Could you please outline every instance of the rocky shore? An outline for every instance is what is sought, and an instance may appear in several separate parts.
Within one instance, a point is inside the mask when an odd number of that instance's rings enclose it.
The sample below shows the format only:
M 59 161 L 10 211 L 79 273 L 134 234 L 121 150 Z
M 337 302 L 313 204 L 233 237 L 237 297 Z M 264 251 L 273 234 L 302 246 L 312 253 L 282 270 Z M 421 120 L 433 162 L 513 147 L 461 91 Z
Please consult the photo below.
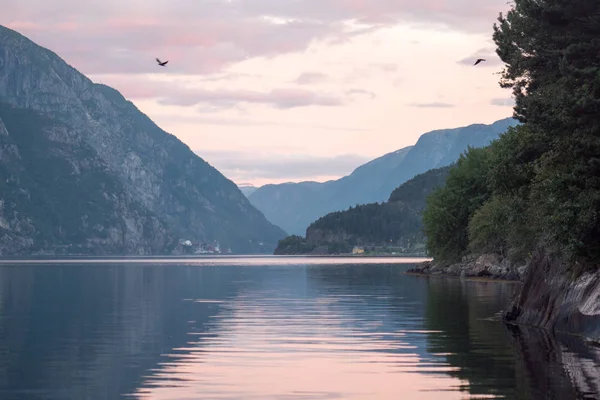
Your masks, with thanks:
M 433 261 L 427 261 L 419 264 L 415 267 L 408 270 L 407 273 L 425 275 L 442 275 L 467 278 L 483 278 L 514 281 L 523 281 L 528 268 L 527 265 L 513 265 L 507 259 L 503 259 L 497 255 L 491 254 L 476 256 L 471 256 L 463 257 L 460 263 L 450 264 L 440 264 Z
M 520 292 L 504 315 L 504 322 L 520 325 L 540 327 L 553 332 L 561 332 L 578 335 L 600 344 L 600 269 L 589 270 L 576 272 L 568 269 L 557 260 L 548 256 L 542 251 L 536 251 L 529 263 L 529 272 L 525 278 Z
M 437 276 L 448 276 L 468 278 L 482 278 L 521 282 L 522 286 L 516 296 L 503 314 L 503 321 L 510 325 L 539 327 L 553 333 L 564 333 L 579 336 L 596 343 L 600 343 L 600 269 L 584 271 L 576 273 L 545 254 L 542 250 L 537 250 L 526 265 L 515 265 L 496 255 L 488 254 L 463 258 L 460 263 L 447 265 L 429 261 L 421 263 L 406 272 L 410 274 Z

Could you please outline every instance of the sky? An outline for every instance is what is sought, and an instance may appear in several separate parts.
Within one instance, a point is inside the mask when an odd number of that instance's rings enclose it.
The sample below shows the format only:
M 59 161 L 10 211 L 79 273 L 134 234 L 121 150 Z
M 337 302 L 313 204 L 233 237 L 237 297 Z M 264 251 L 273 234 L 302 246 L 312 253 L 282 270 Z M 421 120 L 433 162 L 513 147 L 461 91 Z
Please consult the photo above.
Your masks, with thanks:
M 94 81 L 114 87 L 165 130 L 177 136 L 196 153 L 236 183 L 257 185 L 308 180 L 324 181 L 349 174 L 356 167 L 376 157 L 416 143 L 420 135 L 431 130 L 458 127 L 476 123 L 490 123 L 512 115 L 511 90 L 499 88 L 498 81 L 503 64 L 496 55 L 492 35 L 497 16 L 510 8 L 506 0 L 71 0 L 2 0 L 1 24 L 15 30 L 54 52 Z M 165 68 L 157 66 L 156 58 L 170 61 Z M 488 61 L 473 67 L 474 60 L 481 57 Z

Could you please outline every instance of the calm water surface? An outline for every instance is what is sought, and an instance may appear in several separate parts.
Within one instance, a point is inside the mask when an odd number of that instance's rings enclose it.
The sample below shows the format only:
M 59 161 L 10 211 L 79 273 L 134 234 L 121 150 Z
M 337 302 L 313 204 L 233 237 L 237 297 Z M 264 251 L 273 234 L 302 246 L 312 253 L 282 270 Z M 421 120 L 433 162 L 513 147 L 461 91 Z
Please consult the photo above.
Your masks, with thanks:
M 113 399 L 318 400 L 334 399 L 363 400 L 504 398 L 509 399 L 599 399 L 600 375 L 600 350 L 573 338 L 553 338 L 538 330 L 509 330 L 496 317 L 517 288 L 515 284 L 408 276 L 403 273 L 415 260 L 354 258 L 226 257 L 221 258 L 141 260 L 74 260 L 0 263 L 0 399 Z

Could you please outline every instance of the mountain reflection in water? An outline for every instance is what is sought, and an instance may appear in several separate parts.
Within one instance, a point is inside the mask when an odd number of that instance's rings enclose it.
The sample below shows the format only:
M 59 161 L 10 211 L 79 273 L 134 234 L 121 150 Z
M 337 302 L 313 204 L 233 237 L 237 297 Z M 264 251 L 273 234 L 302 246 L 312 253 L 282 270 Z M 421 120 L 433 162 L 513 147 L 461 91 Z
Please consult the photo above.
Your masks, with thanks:
M 597 398 L 600 391 L 600 350 L 572 337 L 552 337 L 537 329 L 506 328 L 496 317 L 517 289 L 516 284 L 407 276 L 401 273 L 410 266 L 397 259 L 290 258 L 214 259 L 129 262 L 111 262 L 0 265 L 0 398 L 4 400 L 27 399 L 117 399 L 125 396 L 137 399 L 284 399 L 463 399 L 467 398 L 562 399 Z

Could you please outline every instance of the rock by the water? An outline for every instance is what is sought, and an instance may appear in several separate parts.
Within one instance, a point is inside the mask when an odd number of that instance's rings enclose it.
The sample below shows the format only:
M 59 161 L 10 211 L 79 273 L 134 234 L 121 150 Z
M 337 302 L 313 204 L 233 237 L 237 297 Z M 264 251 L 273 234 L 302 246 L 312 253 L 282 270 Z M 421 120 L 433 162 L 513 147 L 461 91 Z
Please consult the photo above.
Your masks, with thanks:
M 506 260 L 495 254 L 485 254 L 478 257 L 472 256 L 465 256 L 460 263 L 448 265 L 439 265 L 432 261 L 424 262 L 406 271 L 409 273 L 427 275 L 445 275 L 464 278 L 485 278 L 518 281 L 522 280 L 527 270 L 527 266 L 516 266 L 511 264 Z
M 579 276 L 575 277 L 557 260 L 552 259 L 540 250 L 533 256 L 520 293 L 503 317 L 506 322 L 540 327 L 553 331 L 564 332 L 583 336 L 595 341 L 600 341 L 600 271 L 596 270 L 585 272 Z

